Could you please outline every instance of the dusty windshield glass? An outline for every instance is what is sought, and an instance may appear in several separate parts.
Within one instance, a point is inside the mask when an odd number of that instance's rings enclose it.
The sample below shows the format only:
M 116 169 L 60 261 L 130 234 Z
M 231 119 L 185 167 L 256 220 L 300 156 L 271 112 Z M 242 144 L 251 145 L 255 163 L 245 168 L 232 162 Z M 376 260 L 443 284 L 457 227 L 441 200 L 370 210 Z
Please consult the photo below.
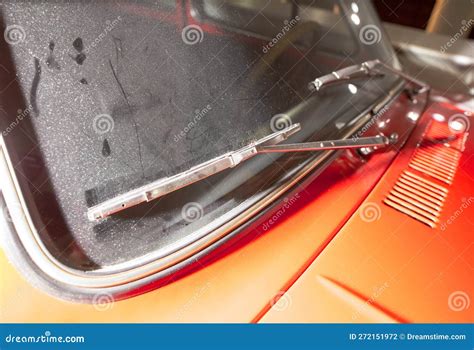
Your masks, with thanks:
M 355 116 L 385 95 L 397 79 L 389 75 L 329 87 L 317 95 L 308 91 L 308 82 L 333 70 L 376 58 L 393 65 L 393 52 L 372 9 L 363 1 L 193 1 L 42 1 L 31 2 L 1 1 L 2 27 L 17 31 L 2 42 L 1 73 L 7 75 L 2 90 L 3 126 L 9 126 L 19 110 L 27 110 L 31 118 L 24 118 L 21 126 L 4 136 L 13 158 L 19 163 L 16 168 L 23 189 L 31 193 L 38 220 L 49 224 L 56 238 L 51 239 L 47 228 L 41 231 L 49 250 L 61 252 L 60 259 L 71 266 L 85 257 L 97 265 L 109 265 L 164 249 L 180 241 L 184 242 L 218 225 L 217 220 L 227 214 L 235 216 L 276 183 L 284 174 L 280 168 L 269 169 L 278 157 L 266 155 L 200 183 L 97 223 L 89 222 L 86 215 L 88 207 L 154 180 L 179 173 L 225 152 L 234 150 L 293 123 L 301 123 L 301 131 L 292 137 L 292 143 L 318 137 L 337 136 Z M 191 219 L 185 215 L 188 203 L 196 203 Z M 276 177 L 258 177 L 264 169 Z

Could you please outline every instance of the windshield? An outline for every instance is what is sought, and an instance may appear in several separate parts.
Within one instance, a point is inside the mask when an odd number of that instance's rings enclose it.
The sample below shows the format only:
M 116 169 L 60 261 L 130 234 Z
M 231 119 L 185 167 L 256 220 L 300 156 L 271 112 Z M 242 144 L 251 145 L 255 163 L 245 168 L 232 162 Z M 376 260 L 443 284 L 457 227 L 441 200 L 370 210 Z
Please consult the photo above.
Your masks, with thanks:
M 40 233 L 49 249 L 65 264 L 85 269 L 115 264 L 173 247 L 180 241 L 184 245 L 221 225 L 223 217 L 234 217 L 266 195 L 276 183 L 314 156 L 262 155 L 245 164 L 148 204 L 141 205 L 98 223 L 88 221 L 86 213 L 89 207 L 156 179 L 177 174 L 195 165 L 242 146 L 296 123 L 301 124 L 301 131 L 292 137 L 291 142 L 340 136 L 354 118 L 386 94 L 394 85 L 398 78 L 387 75 L 329 87 L 317 94 L 308 89 L 309 82 L 336 69 L 373 59 L 397 66 L 394 54 L 371 7 L 364 1 L 243 1 L 111 1 L 95 2 L 73 1 L 45 1 L 28 2 L 3 1 L 1 8 L 6 41 L 2 43 L 2 72 L 6 77 L 1 96 L 3 105 L 2 130 L 7 130 L 20 111 L 29 111 L 20 126 L 2 134 L 14 161 L 23 190 L 31 193 L 30 209 L 44 229 Z

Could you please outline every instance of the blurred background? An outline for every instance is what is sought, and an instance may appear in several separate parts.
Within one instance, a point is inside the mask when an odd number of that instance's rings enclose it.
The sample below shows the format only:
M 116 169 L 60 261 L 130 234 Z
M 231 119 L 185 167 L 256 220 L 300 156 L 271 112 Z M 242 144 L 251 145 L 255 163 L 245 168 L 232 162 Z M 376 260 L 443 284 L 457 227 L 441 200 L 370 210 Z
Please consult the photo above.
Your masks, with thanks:
M 448 87 L 453 94 L 467 94 L 474 97 L 474 0 L 425 0 L 417 1 L 383 0 L 373 0 L 374 5 L 381 19 L 384 23 L 385 29 L 398 53 L 400 59 L 406 70 L 443 92 Z

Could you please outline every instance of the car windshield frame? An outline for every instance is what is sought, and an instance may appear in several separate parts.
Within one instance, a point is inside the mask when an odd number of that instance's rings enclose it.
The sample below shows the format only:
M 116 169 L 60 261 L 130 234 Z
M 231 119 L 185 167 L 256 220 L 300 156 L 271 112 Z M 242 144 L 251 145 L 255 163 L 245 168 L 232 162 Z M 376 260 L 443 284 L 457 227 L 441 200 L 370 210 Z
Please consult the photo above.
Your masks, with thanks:
M 79 286 L 94 287 L 136 281 L 140 276 L 163 273 L 188 258 L 224 240 L 244 224 L 276 203 L 280 197 L 310 174 L 319 171 L 333 159 L 336 153 L 332 151 L 325 151 L 316 154 L 301 156 L 267 154 L 222 174 L 204 184 L 196 184 L 162 200 L 156 208 L 144 207 L 141 212 L 132 213 L 89 227 L 96 237 L 106 236 L 105 244 L 114 241 L 109 231 L 118 227 L 125 233 L 133 232 L 143 215 L 147 215 L 164 216 L 168 207 L 176 207 L 174 215 L 182 220 L 171 222 L 166 228 L 167 238 L 160 247 L 153 241 L 159 235 L 155 234 L 145 237 L 123 236 L 118 245 L 124 251 L 110 252 L 120 255 L 130 248 L 123 244 L 128 239 L 142 240 L 140 248 L 130 255 L 124 255 L 115 260 L 93 261 L 99 259 L 88 251 L 83 255 L 78 253 L 75 260 L 55 246 L 47 229 L 40 231 L 41 223 L 45 221 L 31 200 L 23 203 L 29 223 L 34 223 L 27 238 L 25 233 L 21 233 L 27 240 L 33 237 L 42 254 L 33 251 L 29 252 L 42 268 L 58 281 Z M 310 92 L 298 103 L 274 115 L 267 115 L 266 129 L 259 127 L 257 134 L 265 135 L 272 126 L 278 128 L 302 122 L 303 130 L 291 139 L 291 143 L 314 140 L 347 138 L 372 117 L 371 113 L 376 112 L 396 97 L 406 84 L 396 76 L 389 75 L 353 83 L 357 90 L 356 95 L 345 85 L 329 87 L 316 96 Z M 397 67 L 398 61 L 371 7 L 361 2 L 358 7 L 359 25 L 351 25 L 351 38 L 365 50 L 361 62 L 369 58 L 377 58 Z M 361 31 L 364 25 L 380 26 L 381 36 L 378 42 L 368 45 L 360 43 Z M 223 38 L 225 43 L 227 33 L 225 28 L 218 32 L 209 22 L 192 22 L 200 17 L 193 13 L 186 19 L 188 26 L 199 26 L 206 33 L 212 33 Z M 11 173 L 15 176 L 14 164 L 15 142 L 10 138 L 1 139 Z M 333 64 L 325 66 L 323 74 L 352 63 L 353 58 L 336 57 L 333 51 L 325 54 L 334 60 Z M 354 104 L 339 113 L 325 112 L 321 109 L 349 97 L 354 97 Z M 27 181 L 18 174 L 13 186 L 26 197 L 31 196 Z M 196 210 L 200 217 L 196 220 L 186 220 L 184 206 L 190 203 L 200 203 Z M 346 17 L 350 20 L 354 12 L 350 1 L 335 1 L 342 11 L 353 11 Z M 307 123 L 317 120 L 320 116 L 329 118 L 323 128 L 317 129 Z M 317 76 L 305 76 L 301 88 L 307 90 L 307 84 Z M 238 39 L 244 43 L 254 39 L 245 34 Z M 73 235 L 63 242 L 65 246 L 74 243 Z M 81 220 L 88 220 L 84 214 L 87 206 L 83 204 L 83 212 L 74 214 L 84 216 Z M 68 273 L 67 277 L 53 268 L 51 264 Z M 92 275 L 100 278 L 92 282 L 86 278 Z M 120 56 L 120 50 L 114 45 L 114 53 Z M 60 207 L 57 211 L 61 216 L 66 210 Z M 13 54 L 15 63 L 22 63 L 19 58 Z M 186 50 L 194 50 L 195 46 L 190 45 Z M 366 100 L 362 102 L 358 96 L 365 96 Z M 156 227 L 156 223 L 150 221 L 150 227 Z M 250 140 L 257 135 L 249 135 Z M 178 7 L 177 11 L 186 10 Z

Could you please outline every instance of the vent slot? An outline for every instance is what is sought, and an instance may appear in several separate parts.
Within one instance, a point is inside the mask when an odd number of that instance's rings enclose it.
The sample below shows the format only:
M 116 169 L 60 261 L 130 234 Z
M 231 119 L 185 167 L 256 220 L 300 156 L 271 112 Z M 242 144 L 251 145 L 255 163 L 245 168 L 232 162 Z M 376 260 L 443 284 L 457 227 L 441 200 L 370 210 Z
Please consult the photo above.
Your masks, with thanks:
M 428 180 L 424 179 L 410 171 L 404 171 L 397 181 L 394 186 L 385 199 L 384 203 L 393 208 L 433 228 L 435 228 L 439 221 L 439 217 L 446 197 L 448 193 L 447 189 L 440 186 Z
M 452 184 L 455 175 L 464 149 L 468 133 L 454 134 L 445 123 L 433 121 L 428 128 L 421 143 L 417 147 L 408 165 L 408 169 L 404 170 L 383 202 L 389 206 L 434 229 L 438 223 L 444 203 L 449 191 L 448 186 Z
M 451 185 L 461 157 L 462 152 L 454 148 L 450 148 L 449 143 L 434 143 L 429 141 L 427 142 L 423 142 L 419 145 L 410 162 L 409 167 L 444 183 Z

